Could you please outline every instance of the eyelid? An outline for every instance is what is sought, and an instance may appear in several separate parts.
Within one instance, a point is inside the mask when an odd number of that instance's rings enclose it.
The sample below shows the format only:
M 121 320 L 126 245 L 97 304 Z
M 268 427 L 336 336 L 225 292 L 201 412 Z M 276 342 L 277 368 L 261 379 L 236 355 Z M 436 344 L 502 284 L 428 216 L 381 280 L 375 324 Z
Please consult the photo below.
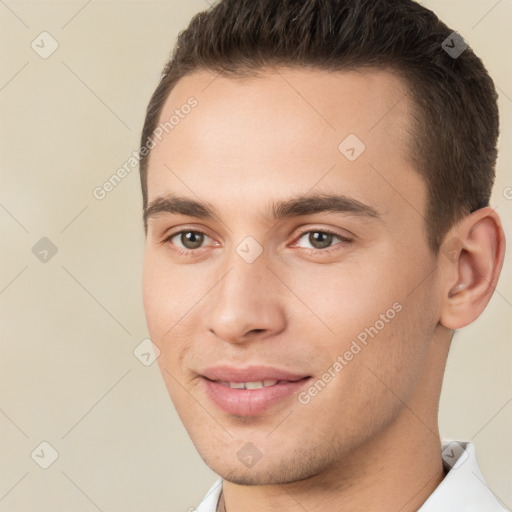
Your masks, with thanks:
M 165 231 L 164 235 L 162 237 L 164 242 L 170 238 L 184 232 L 191 232 L 204 234 L 210 238 L 214 238 L 208 234 L 207 230 L 201 227 L 197 227 L 193 225 L 181 225 L 174 228 L 171 228 Z
M 299 232 L 295 237 L 295 239 L 301 238 L 305 234 L 312 232 L 319 232 L 328 234 L 336 236 L 344 240 L 352 240 L 356 237 L 347 231 L 347 236 L 341 233 L 333 228 L 322 227 L 316 226 L 318 227 L 308 227 L 301 230 Z

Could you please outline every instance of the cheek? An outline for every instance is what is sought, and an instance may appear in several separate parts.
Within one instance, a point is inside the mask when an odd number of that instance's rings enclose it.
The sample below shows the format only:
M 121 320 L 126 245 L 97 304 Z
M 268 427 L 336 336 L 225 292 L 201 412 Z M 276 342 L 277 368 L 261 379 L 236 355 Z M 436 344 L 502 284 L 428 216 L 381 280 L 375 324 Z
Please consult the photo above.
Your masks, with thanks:
M 303 301 L 310 311 L 315 313 L 316 317 L 308 314 L 302 318 L 311 317 L 315 327 L 321 329 L 322 333 L 326 335 L 342 348 L 344 344 L 352 339 L 379 320 L 380 315 L 391 309 L 399 296 L 396 289 L 396 283 L 390 283 L 381 277 L 385 272 L 374 262 L 368 264 L 348 262 L 344 262 L 344 267 L 317 268 L 314 273 L 305 271 L 290 278 Z M 391 316 L 396 312 L 391 310 Z
M 144 309 L 146 320 L 152 341 L 160 345 L 157 333 L 159 332 L 165 313 L 163 312 L 165 303 L 162 293 L 163 289 L 161 282 L 157 277 L 161 274 L 161 270 L 156 264 L 155 259 L 151 253 L 146 250 L 143 267 L 142 282 L 142 293 Z
M 148 249 L 144 258 L 142 282 L 142 290 L 144 309 L 149 331 L 154 342 L 160 344 L 166 335 L 180 320 L 190 307 L 187 295 L 188 286 L 178 268 L 171 268 L 166 258 Z
M 318 380 L 331 379 L 325 386 L 317 381 L 318 391 L 310 388 L 307 392 L 309 396 L 301 396 L 304 409 L 300 409 L 312 430 L 325 433 L 326 438 L 330 437 L 332 446 L 337 446 L 341 442 L 350 444 L 359 438 L 372 436 L 396 417 L 406 404 L 412 400 L 423 372 L 429 345 L 429 332 L 427 326 L 415 310 L 404 304 L 403 309 L 378 332 L 361 330 L 356 326 L 351 326 L 355 335 L 345 337 L 330 345 L 325 358 L 327 372 L 329 367 L 335 376 L 331 378 L 329 374 L 318 376 Z M 357 339 L 358 331 L 366 333 L 366 344 Z M 341 355 L 342 366 L 333 366 Z M 339 429 L 332 431 L 331 425 L 339 425 Z M 375 318 L 371 318 L 371 326 L 375 324 Z M 340 330 L 343 322 L 339 321 Z M 377 306 L 376 311 L 381 312 Z
M 378 408 L 378 402 L 371 399 L 378 396 L 394 401 L 393 394 L 386 390 L 386 385 L 406 399 L 422 372 L 427 356 L 432 334 L 436 324 L 435 306 L 432 302 L 433 291 L 428 280 L 409 264 L 387 266 L 383 257 L 380 262 L 365 266 L 365 271 L 355 271 L 316 281 L 317 287 L 312 287 L 306 292 L 311 307 L 329 328 L 330 332 L 321 339 L 316 328 L 317 350 L 321 353 L 326 371 L 341 357 L 343 369 L 336 372 L 335 384 L 331 387 L 331 392 L 342 387 L 344 396 L 358 396 L 357 403 L 362 404 L 371 402 Z M 324 393 L 325 398 L 336 400 L 330 393 Z M 322 283 L 323 293 L 318 293 L 318 283 Z M 421 287 L 416 285 L 423 280 Z
M 170 375 L 178 377 L 181 370 L 183 360 L 190 351 L 197 334 L 192 331 L 197 323 L 190 321 L 194 316 L 194 310 L 204 292 L 199 286 L 200 280 L 196 275 L 192 275 L 182 266 L 171 266 L 166 256 L 153 251 L 148 250 L 145 255 L 143 268 L 142 285 L 143 302 L 147 326 L 151 339 L 160 350 L 158 361 L 163 376 L 170 392 L 176 383 Z

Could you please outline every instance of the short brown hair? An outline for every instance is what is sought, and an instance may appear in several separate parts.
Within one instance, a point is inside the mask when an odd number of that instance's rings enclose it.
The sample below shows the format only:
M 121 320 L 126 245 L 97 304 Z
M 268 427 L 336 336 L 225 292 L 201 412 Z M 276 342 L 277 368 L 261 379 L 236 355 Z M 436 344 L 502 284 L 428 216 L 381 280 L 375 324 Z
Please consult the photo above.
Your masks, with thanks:
M 442 43 L 448 39 L 450 47 L 465 42 L 431 11 L 411 0 L 221 0 L 209 9 L 194 16 L 186 30 L 180 32 L 177 43 L 148 106 L 141 139 L 143 146 L 157 126 L 165 101 L 178 80 L 195 71 L 210 70 L 231 77 L 256 75 L 258 70 L 268 66 L 304 66 L 333 71 L 351 70 L 363 68 L 389 69 L 402 77 L 412 94 L 414 110 L 414 137 L 411 157 L 417 170 L 426 182 L 428 197 L 426 224 L 429 246 L 436 253 L 448 230 L 465 215 L 488 205 L 494 181 L 499 123 L 496 89 L 482 61 L 468 46 L 457 58 L 445 51 Z M 144 211 L 147 207 L 147 173 L 149 154 L 139 159 Z

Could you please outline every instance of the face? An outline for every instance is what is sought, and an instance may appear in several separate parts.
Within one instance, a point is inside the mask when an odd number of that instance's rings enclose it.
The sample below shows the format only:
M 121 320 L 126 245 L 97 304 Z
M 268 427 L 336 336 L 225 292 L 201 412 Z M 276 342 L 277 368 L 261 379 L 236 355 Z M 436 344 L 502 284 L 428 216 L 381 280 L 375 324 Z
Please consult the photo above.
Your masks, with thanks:
M 425 226 L 426 187 L 409 160 L 411 104 L 405 87 L 395 75 L 382 71 L 328 73 L 317 70 L 283 68 L 242 80 L 199 72 L 182 79 L 169 96 L 161 117 L 162 124 L 174 115 L 180 117 L 151 151 L 148 173 L 149 212 L 143 278 L 144 307 L 151 339 L 160 350 L 159 366 L 176 410 L 202 458 L 216 473 L 234 482 L 250 484 L 284 483 L 317 475 L 336 465 L 349 464 L 359 449 L 398 421 L 407 404 L 432 402 L 431 390 L 425 390 L 425 375 L 435 382 L 439 375 L 428 375 L 432 338 L 438 319 L 436 260 L 428 249 Z

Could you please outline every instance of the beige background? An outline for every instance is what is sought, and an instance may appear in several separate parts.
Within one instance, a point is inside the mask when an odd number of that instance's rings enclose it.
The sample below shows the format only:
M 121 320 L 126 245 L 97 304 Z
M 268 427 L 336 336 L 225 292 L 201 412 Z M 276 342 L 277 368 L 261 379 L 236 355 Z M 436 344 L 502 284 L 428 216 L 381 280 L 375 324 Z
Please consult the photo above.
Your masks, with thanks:
M 145 368 L 132 352 L 147 335 L 140 290 L 143 241 L 139 180 L 136 168 L 102 201 L 93 198 L 92 189 L 103 184 L 137 150 L 145 107 L 180 28 L 184 28 L 193 14 L 208 7 L 204 0 L 70 1 L 46 1 L 0 0 L 0 224 L 1 234 L 0 301 L 1 342 L 0 377 L 0 512 L 185 511 L 196 505 L 216 476 L 199 459 L 172 406 L 155 363 Z M 457 334 L 450 354 L 441 402 L 440 423 L 443 439 L 471 440 L 476 444 L 479 463 L 491 488 L 508 507 L 512 507 L 511 464 L 512 391 L 510 330 L 512 313 L 512 253 L 510 249 L 498 289 L 485 313 L 470 327 Z M 507 187 L 512 187 L 512 64 L 510 60 L 512 0 L 423 1 L 464 37 L 484 60 L 499 89 L 502 121 L 501 152 L 492 205 L 498 209 L 512 244 L 512 201 L 505 198 Z M 60 455 L 45 471 L 30 456 L 43 440 L 49 442 Z M 30 46 L 43 30 L 49 32 L 60 47 L 44 60 Z M 31 251 L 42 237 L 48 237 L 59 251 L 44 264 Z M 48 459 L 50 451 L 38 448 L 33 458 L 39 462 Z

